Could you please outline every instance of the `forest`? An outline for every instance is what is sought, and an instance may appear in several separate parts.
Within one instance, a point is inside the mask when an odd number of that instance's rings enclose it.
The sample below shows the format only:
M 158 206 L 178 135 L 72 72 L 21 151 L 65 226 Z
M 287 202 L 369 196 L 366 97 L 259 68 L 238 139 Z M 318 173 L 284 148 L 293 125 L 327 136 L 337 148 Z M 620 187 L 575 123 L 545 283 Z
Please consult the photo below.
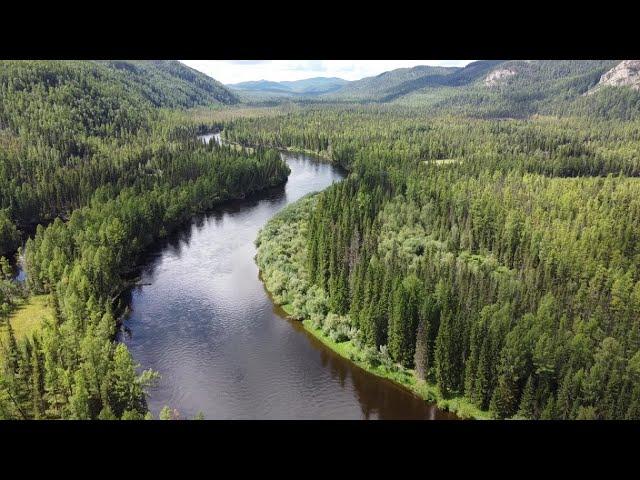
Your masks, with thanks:
M 335 341 L 357 345 L 356 357 L 374 366 L 386 361 L 414 372 L 417 378 L 435 387 L 441 399 L 463 399 L 484 414 L 497 418 L 561 419 L 638 419 L 640 413 L 640 278 L 638 273 L 640 212 L 638 170 L 640 124 L 587 117 L 566 119 L 548 118 L 503 121 L 453 118 L 424 118 L 391 108 L 322 109 L 260 119 L 237 119 L 225 125 L 224 134 L 238 142 L 296 146 L 322 152 L 350 170 L 349 177 L 291 213 L 298 221 L 274 221 L 260 234 L 258 259 L 268 287 L 295 318 L 309 319 Z
M 344 93 L 308 101 L 277 101 L 269 107 L 246 104 L 220 83 L 177 62 L 113 61 L 0 61 L 0 419 L 152 419 L 145 400 L 159 373 L 136 364 L 125 344 L 113 342 L 125 307 L 121 295 L 135 280 L 135 272 L 145 251 L 193 218 L 228 200 L 242 198 L 286 182 L 290 171 L 277 150 L 307 151 L 348 171 L 348 178 L 285 209 L 265 226 L 257 238 L 257 262 L 267 289 L 289 314 L 342 348 L 357 365 L 405 384 L 463 417 L 507 419 L 640 419 L 640 98 L 637 90 L 607 86 L 586 96 L 613 61 L 519 62 L 477 62 L 459 70 L 425 67 L 382 75 L 344 86 Z M 48 312 L 33 330 L 17 330 L 12 320 L 18 312 L 37 307 Z M 485 74 L 498 65 L 522 73 L 510 83 L 484 89 Z M 199 141 L 198 135 L 221 131 L 226 146 Z M 24 283 L 14 280 L 16 258 L 27 273 Z
M 113 343 L 118 316 L 123 312 L 119 298 L 145 249 L 192 217 L 225 200 L 242 197 L 286 181 L 289 170 L 276 151 L 263 149 L 247 150 L 202 143 L 197 137 L 206 126 L 191 120 L 180 111 L 161 110 L 142 95 L 131 94 L 112 71 L 88 62 L 12 62 L 1 69 L 0 125 L 3 142 L 0 151 L 0 237 L 1 255 L 15 252 L 29 226 L 38 225 L 21 249 L 27 277 L 25 285 L 12 281 L 12 270 L 8 260 L 0 256 L 0 336 L 2 355 L 0 359 L 0 419 L 140 419 L 149 417 L 144 393 L 158 375 L 148 369 L 139 373 L 125 345 Z M 33 297 L 45 295 L 51 314 L 33 335 L 18 338 L 9 319 L 12 311 Z

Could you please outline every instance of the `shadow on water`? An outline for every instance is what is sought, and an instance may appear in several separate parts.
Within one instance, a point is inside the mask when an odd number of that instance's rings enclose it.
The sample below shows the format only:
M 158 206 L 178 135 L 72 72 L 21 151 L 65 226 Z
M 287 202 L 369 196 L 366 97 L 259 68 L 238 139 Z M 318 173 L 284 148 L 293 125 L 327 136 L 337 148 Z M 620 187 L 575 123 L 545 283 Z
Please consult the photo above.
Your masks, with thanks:
M 182 227 L 177 229 L 165 237 L 157 241 L 146 250 L 139 261 L 138 267 L 133 270 L 127 277 L 131 279 L 138 278 L 143 274 L 149 277 L 153 277 L 154 272 L 160 264 L 156 260 L 167 254 L 177 257 L 181 257 L 183 250 L 189 249 L 192 236 L 196 233 L 201 232 L 212 225 L 219 228 L 226 215 L 233 215 L 244 210 L 252 208 L 263 202 L 275 206 L 286 200 L 285 184 L 269 188 L 257 193 L 246 199 L 230 200 L 216 207 L 209 212 L 196 215 Z M 134 285 L 122 292 L 121 297 L 124 302 L 129 304 L 131 300 L 131 291 L 139 287 Z M 20 268 L 19 273 L 25 275 Z
M 458 420 L 456 414 L 438 409 L 435 405 L 429 404 L 416 395 L 392 381 L 381 377 L 377 377 L 366 371 L 350 360 L 346 359 L 327 347 L 319 340 L 305 329 L 303 325 L 298 321 L 287 318 L 286 313 L 280 307 L 274 306 L 274 313 L 283 318 L 297 331 L 306 337 L 311 347 L 319 352 L 322 366 L 330 371 L 332 378 L 338 380 L 341 388 L 346 388 L 351 381 L 361 407 L 362 417 L 366 419 L 382 419 L 405 420 L 417 419 L 434 420 Z

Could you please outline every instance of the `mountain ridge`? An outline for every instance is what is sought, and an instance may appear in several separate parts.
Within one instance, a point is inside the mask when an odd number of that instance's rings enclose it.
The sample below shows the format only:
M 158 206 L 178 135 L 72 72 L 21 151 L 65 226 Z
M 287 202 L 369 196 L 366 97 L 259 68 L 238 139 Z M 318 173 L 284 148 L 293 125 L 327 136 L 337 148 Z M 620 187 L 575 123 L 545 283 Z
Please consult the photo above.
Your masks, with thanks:
M 233 84 L 228 84 L 225 86 L 235 91 L 252 92 L 284 93 L 294 95 L 315 95 L 334 91 L 351 82 L 338 77 L 312 77 L 304 79 L 291 81 L 270 81 L 265 79 L 254 81 L 241 82 Z

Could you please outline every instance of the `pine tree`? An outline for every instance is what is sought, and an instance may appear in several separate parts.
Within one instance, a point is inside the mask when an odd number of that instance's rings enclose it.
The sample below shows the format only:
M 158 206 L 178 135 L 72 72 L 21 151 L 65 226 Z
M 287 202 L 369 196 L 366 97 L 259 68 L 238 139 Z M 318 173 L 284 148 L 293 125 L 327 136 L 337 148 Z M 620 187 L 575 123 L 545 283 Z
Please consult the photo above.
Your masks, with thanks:
M 21 356 L 20 351 L 11 322 L 6 321 L 7 331 L 7 342 L 6 347 L 3 343 L 4 358 L 4 362 L 0 362 L 0 364 L 4 364 L 3 373 L 3 386 L 10 404 L 22 419 L 29 419 L 28 391 L 27 378 L 25 378 L 26 373 L 24 370 L 24 360 Z
M 388 328 L 388 344 L 389 352 L 394 361 L 401 363 L 404 359 L 404 340 L 403 336 L 404 332 L 403 325 L 407 320 L 407 298 L 406 293 L 399 279 L 396 279 L 392 294 L 392 299 L 390 307 L 389 323 Z
M 108 404 L 103 407 L 98 416 L 99 421 L 100 420 L 117 420 L 117 418 L 113 413 L 109 405 Z
M 89 396 L 87 389 L 85 376 L 83 370 L 78 370 L 74 376 L 75 380 L 73 388 L 73 393 L 69 400 L 72 413 L 72 418 L 78 420 L 88 420 L 92 418 L 90 409 Z
M 45 418 L 45 407 L 43 398 L 44 392 L 44 382 L 42 374 L 42 365 L 40 360 L 38 340 L 34 339 L 34 351 L 31 360 L 31 383 L 32 405 L 33 414 L 35 419 Z
M 487 408 L 491 399 L 492 390 L 492 372 L 490 368 L 491 356 L 489 345 L 489 339 L 487 338 L 482 342 L 481 347 L 473 390 L 471 393 L 473 400 L 483 409 Z
M 119 418 L 125 411 L 144 411 L 143 403 L 143 393 L 137 380 L 134 363 L 129 352 L 123 344 L 118 344 L 114 353 L 114 369 L 111 375 L 113 380 L 110 389 L 112 396 L 110 403 L 113 409 L 113 413 Z
M 557 414 L 556 409 L 556 402 L 555 398 L 552 393 L 548 398 L 544 408 L 541 413 L 540 419 L 545 420 L 551 420 L 555 418 Z
M 574 397 L 576 394 L 574 384 L 573 372 L 570 368 L 563 378 L 558 392 L 558 396 L 556 404 L 556 411 L 559 418 L 565 420 L 570 419 L 574 408 Z
M 640 386 L 636 386 L 632 393 L 630 402 L 624 418 L 628 420 L 640 420 Z
M 164 406 L 161 410 L 159 416 L 160 420 L 172 420 L 172 418 L 173 418 L 171 409 L 167 406 Z

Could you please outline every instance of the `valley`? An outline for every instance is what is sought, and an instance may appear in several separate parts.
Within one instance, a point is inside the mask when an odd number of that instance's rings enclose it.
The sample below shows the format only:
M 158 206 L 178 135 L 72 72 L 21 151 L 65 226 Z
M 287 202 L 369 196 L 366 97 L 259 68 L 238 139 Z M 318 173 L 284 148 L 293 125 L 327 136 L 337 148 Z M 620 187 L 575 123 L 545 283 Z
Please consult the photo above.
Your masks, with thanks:
M 634 60 L 480 60 L 461 67 L 418 65 L 350 81 L 331 76 L 301 80 L 222 83 L 178 61 L 0 61 L 0 419 L 491 419 L 639 419 L 640 415 L 640 96 Z M 23 269 L 16 280 L 15 257 Z

